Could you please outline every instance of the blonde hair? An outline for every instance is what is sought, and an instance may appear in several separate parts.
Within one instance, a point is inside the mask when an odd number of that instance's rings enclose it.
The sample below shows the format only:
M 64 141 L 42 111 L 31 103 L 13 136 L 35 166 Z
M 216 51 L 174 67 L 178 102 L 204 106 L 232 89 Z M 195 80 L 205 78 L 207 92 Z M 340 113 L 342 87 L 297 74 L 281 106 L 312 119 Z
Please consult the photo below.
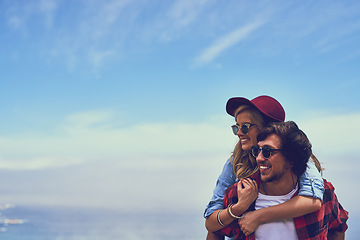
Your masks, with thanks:
M 231 160 L 233 165 L 233 169 L 235 174 L 238 179 L 247 178 L 259 170 L 257 164 L 256 159 L 252 156 L 251 151 L 246 151 L 242 150 L 240 139 L 237 143 L 231 156 Z M 256 125 L 261 130 L 266 123 L 264 118 L 260 111 L 255 108 L 248 105 L 242 105 L 236 109 L 235 114 L 234 113 L 235 119 L 241 113 L 245 111 L 249 111 L 251 119 Z
M 318 160 L 314 154 L 311 154 L 310 158 L 311 158 L 315 165 L 318 171 L 322 174 L 322 173 L 324 169 L 321 165 L 320 161 Z

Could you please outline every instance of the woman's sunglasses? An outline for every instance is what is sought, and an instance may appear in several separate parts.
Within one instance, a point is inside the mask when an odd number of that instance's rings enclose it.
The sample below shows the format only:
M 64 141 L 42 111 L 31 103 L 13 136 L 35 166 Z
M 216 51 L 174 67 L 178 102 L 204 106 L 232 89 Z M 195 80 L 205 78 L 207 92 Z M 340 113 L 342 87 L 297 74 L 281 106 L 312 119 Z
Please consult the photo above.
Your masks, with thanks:
M 231 126 L 232 130 L 235 135 L 237 135 L 237 134 L 239 130 L 240 129 L 242 133 L 246 135 L 249 131 L 250 127 L 254 126 L 255 125 L 257 124 L 246 123 L 243 123 L 240 127 L 238 124 L 234 125 Z
M 266 146 L 262 148 L 258 146 L 252 146 L 252 154 L 256 159 L 262 150 L 262 154 L 265 159 L 269 159 L 271 157 L 272 153 L 272 152 L 281 151 L 281 149 L 274 149 Z

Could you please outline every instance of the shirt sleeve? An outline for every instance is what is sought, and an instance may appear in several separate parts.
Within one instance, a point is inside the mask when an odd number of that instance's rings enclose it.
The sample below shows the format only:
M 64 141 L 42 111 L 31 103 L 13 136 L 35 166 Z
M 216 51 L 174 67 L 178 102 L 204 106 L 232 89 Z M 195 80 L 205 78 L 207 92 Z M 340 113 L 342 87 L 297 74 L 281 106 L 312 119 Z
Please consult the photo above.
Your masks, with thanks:
M 234 184 L 237 180 L 234 173 L 232 164 L 230 160 L 231 159 L 228 159 L 225 164 L 221 173 L 217 181 L 211 200 L 207 206 L 204 213 L 204 217 L 207 218 L 215 211 L 219 209 L 223 209 L 223 203 L 225 190 L 230 186 Z
M 327 213 L 329 217 L 330 216 L 329 224 L 328 228 L 329 232 L 334 231 L 340 232 L 344 232 L 346 231 L 348 227 L 347 223 L 346 223 L 349 217 L 347 212 L 338 201 L 337 197 L 335 193 L 335 189 L 331 183 L 324 180 L 326 181 L 324 181 L 327 186 L 326 192 L 325 194 L 332 196 L 327 198 L 326 197 L 324 204 L 332 205 L 325 209 L 331 209 L 331 212 L 324 212 Z
M 320 173 L 317 169 L 314 162 L 310 160 L 309 159 L 305 173 L 300 176 L 299 179 L 299 195 L 311 197 L 320 199 L 321 200 L 323 199 L 324 187 L 324 183 Z

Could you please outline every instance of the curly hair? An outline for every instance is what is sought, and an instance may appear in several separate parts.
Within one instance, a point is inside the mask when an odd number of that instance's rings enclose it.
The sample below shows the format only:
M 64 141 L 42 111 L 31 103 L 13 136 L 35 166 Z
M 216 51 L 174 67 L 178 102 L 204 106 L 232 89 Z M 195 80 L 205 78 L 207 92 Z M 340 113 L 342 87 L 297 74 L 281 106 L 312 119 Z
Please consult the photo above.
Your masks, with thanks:
M 281 151 L 285 157 L 290 163 L 291 167 L 293 173 L 298 176 L 302 175 L 305 171 L 307 166 L 307 162 L 312 154 L 312 146 L 308 138 L 304 132 L 298 128 L 297 124 L 291 120 L 287 122 L 271 122 L 261 130 L 257 137 L 257 142 L 262 141 L 266 139 L 269 135 L 274 134 L 280 137 L 281 143 Z

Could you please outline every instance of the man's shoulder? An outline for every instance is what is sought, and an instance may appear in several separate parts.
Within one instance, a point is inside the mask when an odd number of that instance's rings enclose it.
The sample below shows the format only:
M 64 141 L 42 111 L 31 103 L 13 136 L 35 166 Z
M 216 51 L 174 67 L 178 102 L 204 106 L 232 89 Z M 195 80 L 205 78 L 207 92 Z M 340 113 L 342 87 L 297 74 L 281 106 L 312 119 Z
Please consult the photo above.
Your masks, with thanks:
M 336 198 L 335 189 L 331 182 L 330 182 L 325 179 L 323 179 L 324 183 L 324 189 L 323 200 L 323 204 L 321 205 L 325 205 L 327 202 L 332 201 Z
M 324 188 L 329 190 L 334 191 L 335 189 L 331 182 L 327 181 L 324 177 L 323 179 L 324 183 Z

